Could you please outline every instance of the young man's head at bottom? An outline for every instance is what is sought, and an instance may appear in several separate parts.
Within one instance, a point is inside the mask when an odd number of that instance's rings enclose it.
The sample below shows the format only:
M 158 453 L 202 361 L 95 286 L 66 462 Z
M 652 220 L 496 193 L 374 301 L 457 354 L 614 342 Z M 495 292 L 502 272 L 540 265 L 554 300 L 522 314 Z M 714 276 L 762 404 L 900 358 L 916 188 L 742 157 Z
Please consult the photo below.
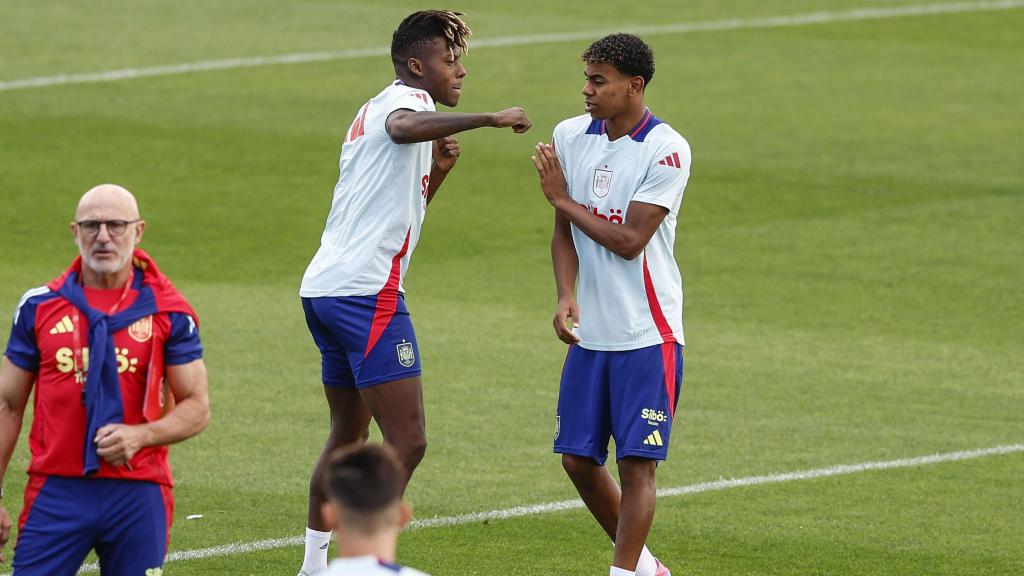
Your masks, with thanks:
M 335 530 L 339 558 L 372 555 L 388 562 L 394 562 L 399 531 L 411 519 L 412 509 L 402 498 L 405 472 L 391 449 L 385 446 L 368 444 L 357 448 L 336 452 L 328 467 L 325 488 L 328 498 L 321 509 L 325 523 Z

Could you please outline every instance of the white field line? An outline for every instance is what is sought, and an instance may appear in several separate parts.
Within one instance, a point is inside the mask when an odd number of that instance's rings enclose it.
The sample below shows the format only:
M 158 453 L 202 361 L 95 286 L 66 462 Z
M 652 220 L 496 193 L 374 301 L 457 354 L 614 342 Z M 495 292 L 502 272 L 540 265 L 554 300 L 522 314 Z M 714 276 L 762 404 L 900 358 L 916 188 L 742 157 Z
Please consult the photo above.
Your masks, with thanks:
M 657 495 L 662 498 L 724 490 L 728 489 L 830 477 L 873 471 L 915 467 L 947 462 L 961 461 L 1024 452 L 1024 444 L 1013 444 L 973 450 L 945 453 L 886 461 L 865 462 L 856 464 L 843 464 L 808 470 L 731 479 L 725 479 L 658 490 Z M 405 530 L 414 530 L 463 525 L 478 522 L 516 518 L 584 508 L 583 502 L 577 499 L 554 502 L 445 517 L 436 517 L 412 521 Z M 220 557 L 300 545 L 304 545 L 304 537 L 289 537 L 259 541 L 234 543 L 209 548 L 172 552 L 166 557 L 167 562 L 185 561 L 211 557 Z M 98 572 L 98 564 L 84 564 L 79 573 Z
M 472 46 L 478 48 L 564 42 L 594 39 L 613 32 L 630 32 L 641 35 L 682 34 L 698 32 L 785 27 L 942 14 L 1002 10 L 1024 8 L 1024 0 L 976 0 L 908 6 L 867 8 L 844 11 L 807 13 L 785 16 L 667 24 L 649 26 L 625 25 L 615 28 L 530 35 L 519 35 L 485 38 L 473 41 Z M 384 56 L 389 54 L 388 46 L 337 51 L 288 54 L 203 61 L 160 66 L 132 68 L 86 73 L 77 73 L 0 81 L 0 92 L 72 84 L 105 82 L 144 77 L 165 76 L 216 70 L 226 70 L 262 66 L 320 62 Z

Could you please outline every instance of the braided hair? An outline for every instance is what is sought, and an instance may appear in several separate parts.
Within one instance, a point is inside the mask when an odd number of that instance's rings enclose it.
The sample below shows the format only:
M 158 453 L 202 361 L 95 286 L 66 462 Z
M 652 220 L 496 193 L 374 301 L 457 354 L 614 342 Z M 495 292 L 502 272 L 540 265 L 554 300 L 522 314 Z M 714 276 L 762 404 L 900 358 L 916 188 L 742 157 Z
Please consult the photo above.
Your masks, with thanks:
M 394 32 L 391 47 L 391 57 L 395 66 L 401 66 L 421 48 L 431 43 L 437 38 L 443 38 L 452 53 L 457 46 L 464 53 L 468 53 L 468 40 L 472 34 L 471 30 L 461 18 L 464 13 L 447 10 L 426 10 L 413 13 L 405 18 Z

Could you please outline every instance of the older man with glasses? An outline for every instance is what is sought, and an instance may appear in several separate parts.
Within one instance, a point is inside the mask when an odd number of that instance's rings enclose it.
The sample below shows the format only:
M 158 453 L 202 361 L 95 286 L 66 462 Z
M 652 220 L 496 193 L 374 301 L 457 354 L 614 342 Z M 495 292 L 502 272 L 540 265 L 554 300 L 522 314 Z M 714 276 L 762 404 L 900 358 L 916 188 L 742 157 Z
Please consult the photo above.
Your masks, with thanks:
M 173 511 L 172 476 L 168 461 L 168 445 L 196 435 L 206 427 L 209 417 L 207 379 L 195 312 L 145 252 L 137 248 L 145 228 L 134 196 L 123 187 L 107 184 L 90 189 L 80 200 L 71 230 L 80 254 L 63 274 L 46 285 L 27 291 L 19 304 L 0 370 L 0 482 L 4 477 L 20 432 L 28 398 L 35 385 L 34 415 L 29 440 L 31 456 L 12 569 L 17 576 L 75 574 L 91 549 L 98 553 L 102 574 L 161 574 Z M 0 548 L 10 538 L 11 518 L 0 500 Z

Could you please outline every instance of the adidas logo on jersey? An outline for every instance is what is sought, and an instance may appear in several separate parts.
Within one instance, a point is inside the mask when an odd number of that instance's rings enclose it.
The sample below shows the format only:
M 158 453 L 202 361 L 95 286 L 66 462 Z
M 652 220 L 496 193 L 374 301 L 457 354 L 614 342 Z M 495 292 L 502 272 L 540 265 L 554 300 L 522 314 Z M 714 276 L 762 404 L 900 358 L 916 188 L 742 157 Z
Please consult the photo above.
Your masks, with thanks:
M 681 165 L 678 153 L 674 151 L 671 155 L 667 156 L 663 159 L 658 162 L 659 165 L 665 165 L 681 169 Z
M 68 333 L 73 331 L 73 325 L 71 320 L 69 316 L 65 315 L 54 327 L 50 329 L 49 334 L 59 334 Z
M 643 443 L 644 445 L 659 446 L 663 446 L 664 444 L 660 431 L 657 430 L 652 433 L 645 439 Z

